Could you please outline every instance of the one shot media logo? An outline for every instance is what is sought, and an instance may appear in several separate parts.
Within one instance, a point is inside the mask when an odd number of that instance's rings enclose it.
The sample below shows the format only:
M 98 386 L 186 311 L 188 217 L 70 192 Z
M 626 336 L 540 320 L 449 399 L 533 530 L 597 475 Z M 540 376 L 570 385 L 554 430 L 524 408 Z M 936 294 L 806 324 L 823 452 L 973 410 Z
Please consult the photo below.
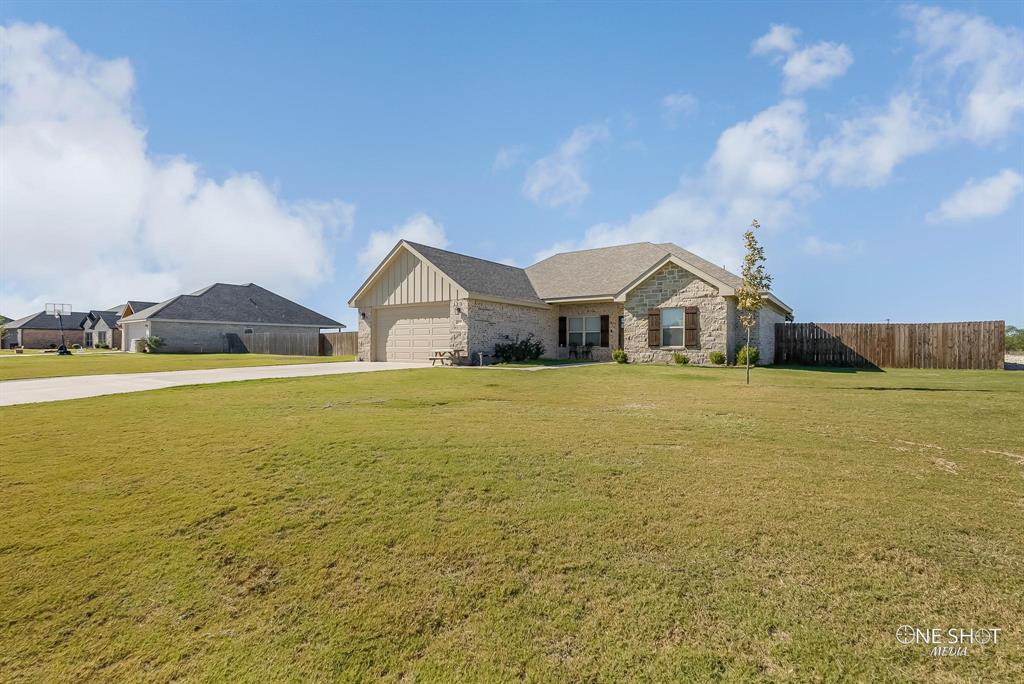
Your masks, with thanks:
M 988 627 L 984 628 L 921 628 L 908 625 L 902 625 L 895 631 L 896 638 L 899 643 L 905 645 L 921 645 L 929 647 L 929 654 L 933 656 L 968 656 L 970 647 L 994 646 L 998 644 L 1001 628 Z

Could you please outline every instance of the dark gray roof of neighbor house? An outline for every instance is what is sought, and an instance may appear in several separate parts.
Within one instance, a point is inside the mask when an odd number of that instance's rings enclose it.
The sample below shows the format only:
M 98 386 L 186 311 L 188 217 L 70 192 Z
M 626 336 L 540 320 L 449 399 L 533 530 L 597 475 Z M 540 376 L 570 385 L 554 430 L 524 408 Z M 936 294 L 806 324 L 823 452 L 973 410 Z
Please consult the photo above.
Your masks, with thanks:
M 91 310 L 83 326 L 87 329 L 94 327 L 94 322 L 102 319 L 108 327 L 112 329 L 116 327 L 119 317 L 117 311 L 101 310 Z
M 65 316 L 61 316 L 62 321 L 58 322 L 57 317 L 42 311 L 5 324 L 8 330 L 21 329 L 59 330 L 62 322 L 64 330 L 81 329 L 88 315 L 86 312 L 74 312 Z
M 340 328 L 344 326 L 338 322 L 252 283 L 241 285 L 216 283 L 191 294 L 179 295 L 166 301 L 135 312 L 130 316 L 121 319 L 121 323 L 148 320 L 215 321 L 249 324 L 264 324 L 297 325 Z
M 470 293 L 517 300 L 542 303 L 526 272 L 521 268 L 452 252 L 421 244 L 405 241 L 409 245 Z
M 137 313 L 141 311 L 150 307 L 154 306 L 160 302 L 148 302 L 142 301 L 128 300 L 126 304 L 132 308 L 133 313 Z M 122 305 L 121 309 L 123 312 L 124 305 Z

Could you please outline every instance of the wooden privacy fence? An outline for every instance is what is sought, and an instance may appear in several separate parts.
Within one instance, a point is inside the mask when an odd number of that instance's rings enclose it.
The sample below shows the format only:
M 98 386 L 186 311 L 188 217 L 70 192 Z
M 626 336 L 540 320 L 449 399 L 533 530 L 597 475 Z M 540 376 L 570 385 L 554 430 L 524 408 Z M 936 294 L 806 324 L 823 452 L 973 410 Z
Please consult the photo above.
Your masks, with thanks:
M 267 333 L 247 333 L 240 336 L 244 350 L 250 353 L 284 355 L 292 355 L 315 356 L 319 355 L 319 332 L 269 332 Z
M 350 355 L 354 356 L 358 354 L 358 332 L 354 331 L 346 332 L 320 333 L 319 338 L 320 347 L 319 352 L 320 356 L 339 356 Z
M 820 366 L 974 369 L 1002 369 L 1004 361 L 1005 325 L 1003 321 L 976 321 L 970 322 L 908 324 L 835 323 L 831 324 L 799 323 L 780 323 L 775 326 L 775 363 Z

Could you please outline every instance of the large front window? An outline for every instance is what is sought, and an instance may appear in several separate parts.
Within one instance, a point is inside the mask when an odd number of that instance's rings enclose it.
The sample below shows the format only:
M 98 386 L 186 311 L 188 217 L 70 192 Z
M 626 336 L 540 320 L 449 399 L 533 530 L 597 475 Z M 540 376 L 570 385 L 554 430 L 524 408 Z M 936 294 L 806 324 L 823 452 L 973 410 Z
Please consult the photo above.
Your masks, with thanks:
M 107 331 L 99 331 L 96 333 L 97 339 L 97 344 L 103 345 L 107 344 Z
M 662 337 L 661 344 L 663 347 L 684 346 L 684 338 L 685 334 L 684 323 L 684 310 L 681 308 L 667 308 L 661 310 Z
M 600 316 L 589 316 L 585 317 L 568 317 L 568 345 L 584 346 L 589 345 L 596 346 L 600 345 Z

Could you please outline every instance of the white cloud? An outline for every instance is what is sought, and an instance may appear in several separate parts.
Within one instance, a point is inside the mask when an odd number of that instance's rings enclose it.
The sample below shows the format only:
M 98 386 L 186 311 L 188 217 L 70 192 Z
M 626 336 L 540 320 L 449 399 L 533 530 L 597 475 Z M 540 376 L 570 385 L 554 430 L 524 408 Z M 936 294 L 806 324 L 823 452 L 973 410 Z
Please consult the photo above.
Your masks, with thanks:
M 800 30 L 783 25 L 772 25 L 768 33 L 754 41 L 750 53 L 757 55 L 776 55 L 774 62 L 781 61 L 780 53 L 787 55 L 783 65 L 783 91 L 789 95 L 795 95 L 812 88 L 825 86 L 834 79 L 844 74 L 853 63 L 853 52 L 844 44 L 828 42 L 821 42 L 798 50 L 797 38 Z
M 784 83 L 784 91 L 788 94 L 796 94 L 811 88 L 827 85 L 830 81 L 844 74 L 853 63 L 853 56 L 851 51 L 846 45 L 827 42 L 822 42 L 812 46 L 792 53 L 783 65 Z
M 928 151 L 937 144 L 948 128 L 946 123 L 926 113 L 921 104 L 908 94 L 900 94 L 892 98 L 884 111 L 865 115 L 843 121 L 837 134 L 822 141 L 816 162 L 826 171 L 833 185 L 876 186 L 888 181 L 896 165 L 908 157 Z
M 340 200 L 287 202 L 255 174 L 233 175 L 221 182 L 205 177 L 195 163 L 184 158 L 156 159 L 148 152 L 145 130 L 133 120 L 134 73 L 128 60 L 107 60 L 82 51 L 60 31 L 42 24 L 0 27 L 0 52 L 4 66 L 0 73 L 0 177 L 4 178 L 0 217 L 0 309 L 7 315 L 23 315 L 42 308 L 44 301 L 69 301 L 78 309 L 107 307 L 130 298 L 158 300 L 214 282 L 255 282 L 295 297 L 332 274 L 332 244 L 351 231 L 355 207 Z
M 497 173 L 507 170 L 511 168 L 520 162 L 524 151 L 522 147 L 518 146 L 507 147 L 503 146 L 498 151 L 492 165 L 492 172 Z
M 985 17 L 931 7 L 910 6 L 904 11 L 914 24 L 914 37 L 923 50 L 917 60 L 919 69 L 925 72 L 936 66 L 948 77 L 965 76 L 966 90 L 955 95 L 961 108 L 962 135 L 979 142 L 989 141 L 1008 133 L 1024 110 L 1024 35 L 1018 28 L 997 26 Z M 929 90 L 936 90 L 934 82 L 929 82 Z
M 663 110 L 663 118 L 666 124 L 671 127 L 675 126 L 680 116 L 692 113 L 696 110 L 698 102 L 696 97 L 687 93 L 675 93 L 664 96 L 661 100 L 661 106 Z
M 551 207 L 579 205 L 589 194 L 590 188 L 583 175 L 584 157 L 594 143 L 608 139 L 609 133 L 607 124 L 593 124 L 576 128 L 573 132 L 553 153 L 534 162 L 527 170 L 523 187 L 524 195 L 536 203 Z
M 1015 199 L 1024 189 L 1024 176 L 1008 167 L 994 176 L 978 181 L 970 179 L 956 192 L 941 203 L 937 210 L 929 213 L 927 218 L 929 222 L 962 221 L 999 215 L 1007 211 Z
M 769 54 L 773 52 L 789 53 L 796 49 L 796 40 L 800 33 L 799 29 L 785 25 L 773 24 L 768 32 L 753 42 L 751 49 L 751 54 Z
M 849 255 L 862 253 L 863 249 L 863 243 L 858 241 L 847 243 L 832 241 L 828 241 L 812 235 L 805 238 L 801 246 L 802 251 L 806 254 L 812 256 L 822 256 L 836 258 L 844 257 Z
M 404 239 L 444 249 L 449 244 L 443 226 L 424 213 L 419 213 L 412 216 L 403 223 L 393 227 L 389 230 L 373 231 L 370 235 L 368 241 L 358 256 L 358 263 L 363 273 L 368 272 L 375 268 L 391 250 L 399 240 Z
M 766 226 L 780 227 L 791 217 L 793 202 L 810 192 L 806 170 L 810 155 L 802 101 L 787 100 L 727 129 L 720 136 L 714 152 L 700 177 L 683 180 L 677 190 L 663 198 L 651 209 L 634 215 L 622 223 L 604 223 L 591 226 L 580 241 L 561 241 L 535 254 L 537 260 L 558 252 L 642 241 L 660 242 L 673 241 L 717 263 L 737 269 L 741 256 L 740 236 L 755 216 Z

